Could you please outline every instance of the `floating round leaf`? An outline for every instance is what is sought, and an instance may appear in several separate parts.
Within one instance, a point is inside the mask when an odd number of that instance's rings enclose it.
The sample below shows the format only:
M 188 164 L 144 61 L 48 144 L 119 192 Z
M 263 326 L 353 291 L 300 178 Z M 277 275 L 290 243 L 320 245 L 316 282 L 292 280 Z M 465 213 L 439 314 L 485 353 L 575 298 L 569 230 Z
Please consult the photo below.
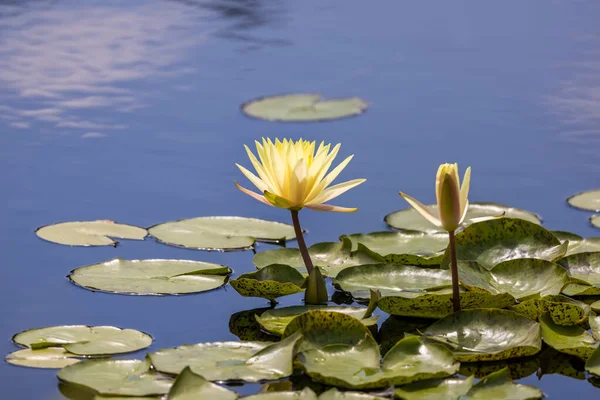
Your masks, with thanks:
M 541 349 L 541 334 L 539 324 L 520 314 L 511 311 L 495 309 L 479 309 L 475 310 L 464 310 L 448 316 L 434 323 L 425 330 L 424 334 L 449 345 L 453 349 L 455 357 L 462 362 L 503 360 L 512 358 L 529 356 L 538 353 Z
M 175 381 L 169 392 L 166 400 L 196 400 L 200 399 L 223 400 L 236 400 L 239 396 L 234 392 L 215 384 L 192 372 L 190 368 L 186 367 L 180 374 Z
M 121 396 L 156 396 L 166 394 L 172 385 L 173 381 L 151 371 L 149 360 L 122 360 L 102 359 L 100 360 L 85 360 L 66 367 L 59 371 L 57 376 L 60 381 L 88 388 L 102 395 Z
M 599 345 L 592 353 L 587 360 L 585 366 L 586 371 L 597 376 L 600 376 L 600 347 Z
M 360 114 L 367 108 L 367 103 L 357 97 L 340 99 L 323 100 L 320 94 L 287 94 L 260 98 L 249 102 L 242 105 L 242 111 L 250 117 L 272 121 L 299 122 L 322 121 L 331 120 L 353 116 Z
M 286 391 L 265 393 L 261 393 L 254 395 L 243 397 L 243 400 L 316 400 L 321 398 L 316 395 L 310 388 L 305 388 L 300 391 Z
M 472 387 L 467 394 L 460 398 L 463 400 L 496 400 L 494 399 L 528 400 L 541 399 L 544 395 L 542 391 L 535 387 L 521 384 L 516 384 L 512 382 L 508 369 L 504 369 L 493 373 L 485 377 Z
M 303 275 L 295 269 L 287 265 L 281 264 L 273 264 L 253 272 L 240 275 L 238 278 L 230 281 L 231 286 L 242 296 L 253 297 L 258 297 L 273 300 L 276 298 L 300 292 L 304 290 L 303 286 L 305 279 Z
M 367 308 L 362 307 L 340 306 L 312 305 L 305 306 L 293 306 L 267 310 L 259 316 L 256 317 L 256 321 L 267 331 L 276 335 L 282 335 L 290 322 L 298 316 L 308 311 L 317 310 L 328 312 L 336 312 L 349 315 L 361 321 L 364 325 L 369 326 L 377 324 L 377 317 L 367 316 Z
M 384 354 L 388 352 L 397 342 L 406 336 L 419 334 L 427 327 L 433 323 L 434 320 L 422 318 L 410 318 L 391 315 L 382 323 L 378 333 L 378 341 L 380 344 L 381 353 Z
M 450 400 L 456 400 L 469 391 L 473 385 L 473 376 L 466 379 L 457 379 L 453 378 L 434 380 L 428 380 L 414 383 L 394 389 L 394 397 L 403 400 L 437 400 L 441 399 Z
M 596 252 L 600 251 L 600 237 L 594 237 L 585 239 L 578 235 L 569 232 L 557 231 L 552 231 L 553 234 L 562 242 L 568 241 L 568 246 L 567 253 L 564 255 L 567 256 L 574 254 L 588 252 Z
M 496 217 L 502 215 L 509 218 L 515 218 L 522 219 L 537 224 L 541 224 L 541 220 L 535 213 L 499 204 L 482 202 L 470 203 L 468 209 L 465 219 L 462 226 L 464 227 L 470 225 L 475 218 L 492 217 Z M 431 233 L 434 232 L 440 232 L 440 228 L 432 224 L 421 216 L 413 207 L 404 209 L 386 215 L 384 220 L 392 228 L 404 230 L 413 230 Z M 437 216 L 438 210 L 436 204 L 428 206 L 432 213 Z
M 341 271 L 346 268 L 358 265 L 378 263 L 383 262 L 383 258 L 360 244 L 355 252 L 352 249 L 352 243 L 350 239 L 343 237 L 341 242 L 329 242 L 317 243 L 309 247 L 309 253 L 314 265 L 319 267 L 324 275 L 334 277 Z M 295 248 L 287 248 L 266 251 L 256 254 L 253 261 L 257 268 L 263 268 L 272 264 L 284 264 L 292 267 L 305 274 L 306 269 L 299 250 Z
M 113 246 L 117 244 L 112 238 L 139 240 L 143 240 L 148 233 L 145 229 L 130 225 L 120 224 L 110 220 L 99 220 L 95 221 L 65 222 L 41 227 L 36 230 L 36 235 L 45 240 L 55 243 L 73 246 L 100 246 L 111 245 Z
M 372 395 L 366 393 L 345 391 L 345 392 L 332 388 L 321 394 L 318 399 L 321 400 L 384 400 L 387 398 Z
M 559 325 L 575 325 L 584 321 L 590 313 L 590 306 L 580 301 L 575 300 L 565 296 L 559 295 L 551 295 L 540 298 L 534 298 L 523 301 L 511 308 L 514 311 L 525 315 L 531 319 L 536 320 L 544 313 L 548 313 L 553 322 Z
M 600 313 L 600 300 L 598 300 L 591 303 L 590 306 L 593 311 L 597 313 Z
M 536 224 L 521 219 L 505 218 L 499 218 L 476 223 L 469 226 L 456 235 L 456 251 L 458 260 L 476 261 L 483 267 L 490 270 L 496 265 L 502 262 L 514 259 L 527 258 L 534 258 L 552 261 L 558 260 L 566 253 L 568 245 L 566 242 L 562 244 L 551 232 Z M 448 266 L 451 257 L 447 248 L 441 266 Z
M 576 194 L 572 196 L 567 199 L 568 204 L 576 208 L 593 211 L 600 211 L 600 190 L 592 190 L 583 192 Z
M 549 346 L 560 352 L 576 356 L 586 360 L 591 354 L 597 346 L 595 341 L 591 334 L 579 326 L 562 326 L 554 323 L 548 314 L 544 314 L 540 319 L 541 328 L 543 341 Z
M 448 244 L 448 235 L 444 233 L 434 233 L 428 234 L 418 231 L 410 231 L 394 232 L 385 231 L 366 234 L 355 234 L 344 236 L 352 241 L 353 250 L 356 250 L 359 242 L 372 251 L 384 257 L 386 262 L 413 265 L 439 265 L 443 256 L 443 252 Z
M 162 223 L 149 228 L 149 233 L 159 241 L 166 244 L 180 247 L 205 250 L 224 250 L 247 249 L 252 247 L 256 241 L 281 242 L 295 238 L 294 228 L 290 225 L 278 222 L 251 218 L 228 216 L 220 216 L 218 217 L 200 217 L 170 222 Z
M 160 372 L 171 374 L 179 374 L 187 365 L 195 373 L 211 381 L 232 380 L 242 380 L 252 382 L 269 379 L 276 379 L 288 376 L 293 372 L 292 362 L 294 346 L 300 335 L 293 335 L 286 339 L 276 343 L 262 342 L 221 342 L 186 345 L 175 348 L 159 350 L 149 355 L 153 365 Z
M 600 342 L 600 316 L 592 316 L 588 320 L 592 335 L 595 340 Z
M 597 228 L 600 228 L 600 215 L 595 215 L 591 217 L 590 218 L 589 220 L 591 224 L 592 225 Z
M 93 291 L 100 291 L 114 293 L 141 295 L 159 295 L 197 293 L 218 288 L 225 283 L 231 271 L 228 267 L 211 263 L 187 260 L 163 260 L 159 259 L 139 260 L 125 260 L 117 258 L 97 264 L 81 267 L 70 272 L 69 279 L 80 286 Z
M 575 295 L 596 295 L 600 294 L 600 252 L 588 252 L 570 255 L 559 260 L 558 263 L 564 267 L 575 281 L 563 289 L 563 293 L 570 296 Z
M 44 349 L 35 350 L 29 349 L 24 349 L 16 351 L 7 355 L 5 361 L 11 364 L 20 366 L 38 368 L 62 368 L 80 361 L 77 355 L 70 353 L 62 348 L 46 348 Z
M 131 329 L 124 329 L 108 326 L 65 325 L 67 326 L 56 326 L 32 329 L 14 335 L 13 340 L 16 344 L 34 349 L 39 349 L 51 347 L 62 347 L 69 352 L 76 355 L 89 356 L 109 355 L 132 352 L 148 347 L 152 344 L 152 337 L 142 332 Z

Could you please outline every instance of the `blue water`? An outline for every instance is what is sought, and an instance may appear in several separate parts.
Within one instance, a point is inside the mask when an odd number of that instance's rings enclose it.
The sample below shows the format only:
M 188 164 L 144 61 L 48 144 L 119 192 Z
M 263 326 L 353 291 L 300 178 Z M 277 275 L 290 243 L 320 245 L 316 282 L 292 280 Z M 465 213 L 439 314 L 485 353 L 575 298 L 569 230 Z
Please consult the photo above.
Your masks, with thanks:
M 592 236 L 600 234 L 587 223 L 588 213 L 568 208 L 564 199 L 573 193 L 598 187 L 600 172 L 600 4 L 596 1 L 430 1 L 416 2 L 208 0 L 97 0 L 4 0 L 0 2 L 0 143 L 1 231 L 0 354 L 15 350 L 9 338 L 16 332 L 33 327 L 63 324 L 108 324 L 139 329 L 155 335 L 154 349 L 204 341 L 236 340 L 227 327 L 232 312 L 264 306 L 263 300 L 242 298 L 230 288 L 184 297 L 132 297 L 89 292 L 70 284 L 65 277 L 72 268 L 113 258 L 186 258 L 227 264 L 238 274 L 252 270 L 252 252 L 210 253 L 172 248 L 153 242 L 124 242 L 117 248 L 71 248 L 41 241 L 32 233 L 39 226 L 60 221 L 106 219 L 143 226 L 170 220 L 206 215 L 238 215 L 287 221 L 289 214 L 260 204 L 234 189 L 233 180 L 245 181 L 233 163 L 249 164 L 242 146 L 264 136 L 304 138 L 343 143 L 341 156 L 356 155 L 339 179 L 366 177 L 368 182 L 338 198 L 336 204 L 361 208 L 356 214 L 301 212 L 309 243 L 336 240 L 340 234 L 386 229 L 381 219 L 387 213 L 406 206 L 396 192 L 402 190 L 424 201 L 434 201 L 433 178 L 439 162 L 458 161 L 461 167 L 473 166 L 471 201 L 495 201 L 540 212 L 547 227 Z M 356 118 L 318 124 L 281 124 L 249 119 L 240 114 L 239 105 L 255 97 L 286 92 L 319 92 L 329 97 L 359 96 L 371 103 L 368 112 Z M 54 371 L 25 369 L 3 364 L 0 369 L 3 396 L 12 399 L 60 399 Z M 587 382 L 555 375 L 522 379 L 541 388 L 551 398 L 592 398 L 599 391 Z M 282 304 L 298 303 L 294 296 Z

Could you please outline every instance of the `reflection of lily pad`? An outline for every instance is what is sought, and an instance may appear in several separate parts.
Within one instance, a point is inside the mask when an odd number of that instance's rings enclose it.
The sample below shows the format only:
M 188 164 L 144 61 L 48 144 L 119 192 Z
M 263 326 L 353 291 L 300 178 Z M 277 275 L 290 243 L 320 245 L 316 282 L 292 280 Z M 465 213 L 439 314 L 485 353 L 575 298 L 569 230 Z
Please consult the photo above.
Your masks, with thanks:
M 378 307 L 382 310 L 393 315 L 412 317 L 435 318 L 441 318 L 453 313 L 452 298 L 452 288 L 443 288 L 445 289 L 434 290 L 422 293 L 408 292 L 399 292 L 389 296 L 383 296 L 378 302 Z M 462 310 L 477 308 L 502 308 L 510 306 L 514 304 L 515 300 L 511 295 L 506 293 L 498 294 L 493 294 L 486 292 L 479 292 L 471 291 L 467 292 L 461 291 L 460 296 L 460 302 Z
M 243 341 L 266 341 L 273 342 L 277 340 L 277 337 L 264 331 L 257 320 L 257 316 L 259 316 L 270 308 L 258 308 L 236 312 L 237 313 L 232 314 L 229 320 L 229 331 Z
M 460 379 L 452 378 L 437 380 L 429 380 L 417 382 L 394 389 L 394 397 L 404 400 L 437 400 L 441 399 L 448 400 L 458 400 L 460 396 L 465 394 L 471 389 L 474 380 L 472 376 L 465 379 Z
M 562 326 L 555 324 L 546 313 L 540 319 L 541 328 L 543 341 L 549 346 L 560 352 L 576 356 L 586 360 L 597 346 L 595 341 L 591 334 L 584 329 L 578 326 Z
M 443 252 L 448 244 L 448 235 L 445 233 L 434 233 L 428 234 L 417 231 L 408 231 L 396 232 L 385 231 L 366 234 L 355 234 L 344 236 L 350 239 L 353 245 L 355 251 L 359 242 L 372 251 L 384 257 L 386 262 L 411 265 L 439 265 L 443 256 Z
M 522 315 L 511 311 L 495 309 L 479 309 L 477 310 L 464 310 L 448 316 L 434 323 L 424 331 L 425 335 L 430 336 L 448 345 L 453 349 L 455 358 L 462 362 L 503 360 L 512 358 L 529 356 L 538 353 L 541 349 L 541 334 L 539 324 Z
M 273 264 L 253 272 L 240 275 L 239 277 L 229 282 L 232 287 L 242 296 L 253 297 L 259 297 L 271 300 L 280 297 L 304 291 L 303 286 L 305 279 L 303 275 L 295 269 L 287 265 L 279 264 Z
M 535 374 L 539 367 L 538 360 L 536 356 L 528 357 L 514 359 L 497 361 L 467 362 L 462 362 L 460 367 L 459 374 L 466 376 L 473 376 L 476 378 L 480 379 L 492 373 L 504 369 L 508 369 L 510 377 L 515 380 L 524 378 L 533 374 Z
M 269 379 L 276 379 L 288 376 L 292 373 L 292 363 L 294 346 L 298 339 L 299 335 L 293 335 L 285 340 L 276 343 L 260 342 L 227 342 L 203 343 L 192 345 L 185 345 L 175 348 L 159 350 L 149 355 L 153 365 L 160 372 L 171 374 L 179 374 L 187 365 L 195 373 L 211 381 L 232 380 L 242 380 L 252 382 Z
M 271 121 L 299 122 L 322 121 L 338 119 L 357 115 L 362 113 L 367 107 L 367 103 L 357 97 L 340 99 L 323 100 L 320 94 L 287 94 L 265 97 L 256 99 L 242 105 L 242 112 L 251 117 Z
M 91 356 L 108 355 L 132 352 L 148 347 L 152 342 L 152 337 L 142 332 L 131 329 L 124 329 L 108 326 L 95 326 L 74 325 L 70 326 L 56 326 L 32 329 L 14 335 L 13 340 L 16 344 L 34 349 L 41 349 L 51 347 L 62 347 L 67 351 L 73 354 L 83 356 Z
M 201 217 L 162 223 L 149 228 L 149 233 L 159 241 L 166 244 L 180 247 L 204 250 L 224 250 L 247 249 L 253 247 L 255 241 L 281 242 L 295 238 L 294 228 L 290 225 L 278 222 L 251 218 L 228 216 L 218 217 Z
M 600 211 L 600 190 L 591 190 L 576 194 L 572 196 L 567 199 L 568 204 L 576 208 L 592 211 Z
M 585 374 L 584 361 L 577 357 L 560 352 L 550 347 L 546 347 L 539 355 L 539 370 L 537 374 L 539 380 L 544 375 L 558 374 L 580 380 L 585 380 Z
M 317 243 L 309 247 L 309 254 L 314 265 L 319 267 L 324 275 L 334 277 L 341 271 L 346 268 L 358 265 L 378 263 L 383 262 L 383 258 L 362 245 L 358 245 L 358 249 L 352 252 L 352 243 L 350 239 L 343 237 L 341 242 L 331 242 Z M 307 272 L 299 250 L 295 248 L 284 248 L 260 252 L 256 254 L 253 261 L 257 268 L 263 268 L 272 264 L 283 264 L 291 266 L 304 274 Z
M 573 282 L 563 289 L 563 293 L 570 296 L 577 295 L 600 295 L 600 252 L 585 252 L 571 255 L 561 259 L 557 262 L 563 266 L 574 280 Z
M 68 352 L 64 349 L 59 347 L 47 348 L 37 350 L 27 349 L 18 350 L 6 356 L 5 361 L 11 364 L 20 366 L 38 368 L 62 368 L 80 361 L 77 355 Z
M 535 387 L 527 385 L 513 383 L 507 368 L 493 373 L 485 377 L 472 387 L 467 394 L 460 398 L 463 400 L 485 400 L 500 399 L 523 400 L 528 400 L 541 399 L 544 395 L 542 391 Z
M 84 387 L 93 390 L 102 395 L 121 396 L 156 396 L 166 394 L 172 385 L 173 381 L 151 371 L 149 360 L 120 360 L 104 359 L 102 360 L 86 360 L 66 367 L 59 371 L 57 375 L 60 381 Z
M 384 354 L 388 352 L 398 341 L 409 335 L 416 335 L 434 322 L 430 319 L 402 317 L 391 315 L 381 324 L 378 334 L 378 341 L 380 344 L 381 353 Z
M 536 320 L 544 313 L 548 313 L 553 322 L 559 325 L 575 325 L 585 321 L 590 312 L 590 306 L 582 302 L 560 295 L 551 295 L 540 298 L 534 298 L 523 301 L 511 308 L 514 311 L 526 315 L 531 319 Z
M 267 310 L 262 315 L 255 317 L 259 324 L 267 331 L 276 335 L 282 335 L 290 322 L 298 316 L 308 311 L 317 310 L 328 312 L 337 312 L 349 315 L 361 321 L 364 325 L 369 326 L 377 324 L 377 317 L 366 315 L 369 309 L 362 307 L 340 306 L 312 305 L 305 306 L 293 306 Z
M 78 268 L 70 272 L 69 279 L 76 284 L 89 290 L 115 293 L 141 295 L 158 295 L 196 293 L 214 289 L 223 285 L 231 271 L 228 267 L 211 263 L 187 260 L 162 260 L 158 259 L 142 260 L 125 260 L 117 258 L 100 263 Z
M 180 374 L 175 381 L 169 392 L 166 400 L 195 400 L 202 399 L 225 400 L 236 400 L 238 397 L 237 393 L 215 384 L 192 372 L 190 368 L 186 367 Z
M 531 212 L 498 204 L 481 202 L 479 203 L 470 203 L 463 225 L 463 227 L 470 225 L 472 219 L 476 218 L 504 216 L 510 218 L 515 218 L 522 219 L 537 224 L 541 224 L 541 221 L 537 215 Z M 411 207 L 388 214 L 385 218 L 385 222 L 392 228 L 404 230 L 415 230 L 425 232 L 440 232 L 442 229 L 432 224 L 421 216 L 415 209 Z M 438 216 L 438 210 L 437 205 L 430 205 L 428 206 L 434 215 Z
M 137 240 L 143 240 L 148 233 L 145 229 L 129 225 L 119 224 L 109 220 L 97 220 L 99 221 L 65 222 L 41 227 L 36 230 L 36 235 L 45 240 L 55 243 L 73 246 L 99 246 L 110 245 L 114 246 L 118 243 L 110 238 L 115 238 Z
M 597 347 L 592 353 L 587 360 L 585 366 L 586 371 L 597 376 L 600 376 L 600 347 Z
M 490 270 L 496 265 L 502 262 L 514 259 L 527 258 L 533 258 L 554 261 L 561 258 L 566 252 L 568 246 L 566 242 L 562 244 L 551 232 L 536 224 L 521 219 L 505 218 L 499 218 L 476 223 L 469 226 L 456 235 L 456 250 L 458 260 L 476 261 L 483 267 Z M 448 266 L 450 259 L 449 251 L 447 248 L 441 266 Z

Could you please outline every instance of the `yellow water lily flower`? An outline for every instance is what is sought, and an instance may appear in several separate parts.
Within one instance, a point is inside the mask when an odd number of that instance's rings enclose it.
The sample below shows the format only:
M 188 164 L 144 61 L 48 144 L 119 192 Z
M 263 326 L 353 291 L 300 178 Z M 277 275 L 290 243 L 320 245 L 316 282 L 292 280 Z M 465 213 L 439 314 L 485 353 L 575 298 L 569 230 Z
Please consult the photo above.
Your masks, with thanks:
M 349 156 L 330 172 L 328 171 L 340 148 L 339 143 L 330 151 L 331 145 L 322 142 L 315 151 L 316 141 L 309 142 L 301 139 L 295 142 L 289 139 L 271 141 L 263 138 L 262 143 L 255 141 L 258 159 L 246 145 L 245 148 L 258 176 L 240 165 L 236 164 L 243 174 L 257 187 L 261 194 L 256 193 L 241 186 L 235 181 L 236 186 L 243 192 L 265 204 L 294 211 L 300 210 L 304 207 L 320 211 L 355 212 L 358 208 L 348 208 L 331 205 L 323 203 L 331 200 L 365 181 L 365 179 L 357 179 L 334 185 L 329 186 L 351 160 L 353 156 Z
M 468 207 L 468 195 L 470 183 L 470 179 L 471 167 L 467 168 L 464 175 L 462 186 L 461 187 L 458 171 L 458 165 L 456 164 L 441 164 L 437 172 L 436 179 L 436 195 L 439 217 L 433 214 L 428 207 L 424 205 L 417 200 L 401 192 L 400 195 L 425 218 L 433 224 L 449 232 L 453 232 L 461 225 L 465 218 Z

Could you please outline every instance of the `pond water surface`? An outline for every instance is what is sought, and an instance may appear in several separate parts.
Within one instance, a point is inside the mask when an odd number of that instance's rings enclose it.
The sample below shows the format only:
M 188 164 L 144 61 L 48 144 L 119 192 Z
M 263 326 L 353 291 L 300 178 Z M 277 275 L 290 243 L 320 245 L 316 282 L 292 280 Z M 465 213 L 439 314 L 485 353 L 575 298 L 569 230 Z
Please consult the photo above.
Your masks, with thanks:
M 2 215 L 0 283 L 0 353 L 14 351 L 10 338 L 17 331 L 40 326 L 67 324 L 113 325 L 139 329 L 155 336 L 151 350 L 188 343 L 237 339 L 227 328 L 231 313 L 266 305 L 261 299 L 243 298 L 229 287 L 197 295 L 177 297 L 136 297 L 87 292 L 64 279 L 72 268 L 114 258 L 185 258 L 227 264 L 238 274 L 253 270 L 252 252 L 212 253 L 167 247 L 152 240 L 122 243 L 118 248 L 72 248 L 44 242 L 33 234 L 38 226 L 61 221 L 107 219 L 143 226 L 176 219 L 206 215 L 241 215 L 289 222 L 287 213 L 260 204 L 236 190 L 233 180 L 245 181 L 233 163 L 249 164 L 242 146 L 262 137 L 297 137 L 343 143 L 340 157 L 356 155 L 339 179 L 365 177 L 368 182 L 339 198 L 336 204 L 361 208 L 356 214 L 301 212 L 309 243 L 337 240 L 339 234 L 384 230 L 383 215 L 407 205 L 397 194 L 400 189 L 424 201 L 434 201 L 433 179 L 439 162 L 451 161 L 473 168 L 471 200 L 501 202 L 541 213 L 548 228 L 567 230 L 586 236 L 600 236 L 586 221 L 590 214 L 569 208 L 564 201 L 570 194 L 600 186 L 600 3 L 596 1 L 386 1 L 174 0 L 1 0 L 0 5 L 0 205 Z M 239 104 L 256 97 L 287 92 L 318 92 L 330 97 L 359 96 L 371 103 L 367 114 L 330 123 L 284 124 L 248 119 L 239 112 Z M 61 399 L 54 370 L 33 370 L 1 364 L 2 399 Z M 521 381 L 539 387 L 551 398 L 592 398 L 600 392 L 589 383 L 557 375 L 531 376 Z M 244 394 L 258 390 L 256 384 L 238 389 Z M 297 304 L 301 297 L 284 298 L 282 304 Z

